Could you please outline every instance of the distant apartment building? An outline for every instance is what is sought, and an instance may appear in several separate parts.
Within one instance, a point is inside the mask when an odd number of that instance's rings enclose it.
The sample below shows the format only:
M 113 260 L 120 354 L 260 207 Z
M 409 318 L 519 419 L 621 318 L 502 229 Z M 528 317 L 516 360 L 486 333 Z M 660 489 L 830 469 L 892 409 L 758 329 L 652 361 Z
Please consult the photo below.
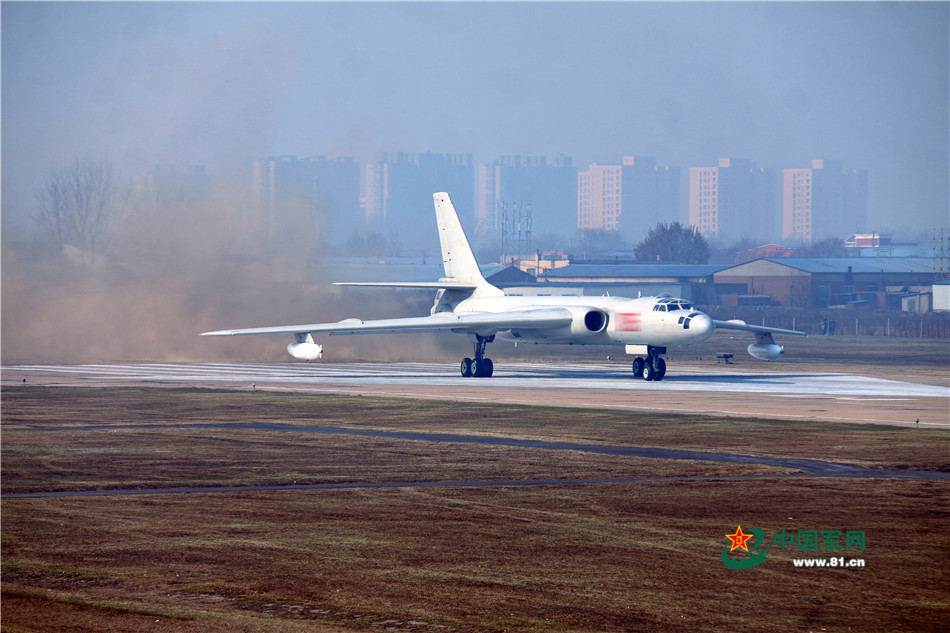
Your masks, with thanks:
M 410 251 L 429 250 L 438 247 L 438 235 L 434 228 L 433 193 L 444 191 L 450 194 L 465 230 L 474 230 L 475 182 L 475 170 L 471 155 L 427 153 L 422 154 L 400 153 L 385 153 L 381 161 L 363 166 L 363 189 L 361 199 L 365 218 L 372 228 L 383 231 L 397 240 L 402 248 Z
M 268 229 L 272 230 L 285 224 L 280 214 L 299 213 L 301 209 L 312 212 L 316 228 L 323 234 L 350 235 L 352 231 L 363 224 L 363 217 L 360 205 L 360 166 L 353 158 L 342 158 L 279 156 L 255 163 L 253 185 L 254 193 Z
M 622 191 L 621 182 L 622 169 L 620 165 L 601 165 L 594 163 L 578 174 L 577 222 L 578 229 L 615 231 L 619 229 Z
M 843 238 L 856 232 L 865 230 L 867 221 L 867 170 L 844 170 L 842 161 L 812 160 L 812 167 L 808 169 L 787 169 L 783 171 L 782 228 L 783 238 L 809 242 L 831 237 Z
M 631 242 L 639 241 L 654 227 L 660 222 L 671 223 L 680 221 L 680 167 L 658 165 L 655 157 L 641 156 L 627 156 L 622 158 L 621 179 L 621 209 L 619 229 L 625 238 Z
M 477 166 L 475 208 L 477 231 L 488 236 L 501 233 L 506 214 L 510 217 L 517 209 L 531 209 L 533 227 L 536 233 L 553 233 L 570 236 L 576 229 L 577 171 L 569 157 L 559 157 L 550 161 L 545 157 L 510 156 L 497 159 L 490 164 Z
M 679 221 L 679 203 L 680 171 L 678 167 L 660 166 L 653 157 L 637 156 L 625 156 L 620 165 L 606 165 L 592 164 L 585 170 L 578 173 L 577 212 L 577 227 L 581 229 L 620 231 L 625 239 L 632 241 L 639 240 L 659 222 Z
M 758 168 L 754 162 L 743 159 L 720 158 L 718 167 L 690 167 L 689 208 L 689 223 L 700 231 L 705 237 L 726 241 L 744 238 L 773 239 L 776 228 L 776 170 L 769 168 Z

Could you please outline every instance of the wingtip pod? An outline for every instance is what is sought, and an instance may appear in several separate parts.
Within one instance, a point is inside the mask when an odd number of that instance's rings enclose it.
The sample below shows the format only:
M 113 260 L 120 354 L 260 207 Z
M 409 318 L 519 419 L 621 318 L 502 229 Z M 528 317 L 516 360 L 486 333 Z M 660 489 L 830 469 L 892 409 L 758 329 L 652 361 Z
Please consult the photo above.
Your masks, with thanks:
M 758 359 L 767 361 L 778 360 L 784 355 L 784 348 L 775 343 L 773 336 L 769 333 L 761 334 L 756 334 L 756 342 L 748 346 L 747 350 L 750 355 Z
M 323 349 L 321 345 L 311 342 L 304 342 L 300 343 L 292 343 L 287 346 L 287 351 L 291 356 L 300 360 L 311 361 L 322 358 L 322 353 Z

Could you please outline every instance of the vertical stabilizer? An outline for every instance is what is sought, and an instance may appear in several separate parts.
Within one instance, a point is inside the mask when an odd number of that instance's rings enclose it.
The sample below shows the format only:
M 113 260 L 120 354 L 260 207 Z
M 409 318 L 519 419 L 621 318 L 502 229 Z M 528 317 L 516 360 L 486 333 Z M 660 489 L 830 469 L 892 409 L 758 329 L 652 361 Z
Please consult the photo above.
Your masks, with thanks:
M 482 275 L 470 246 L 462 228 L 452 202 L 448 194 L 443 192 L 433 194 L 446 280 L 469 282 L 478 285 L 473 296 L 500 296 L 504 293 L 487 282 Z

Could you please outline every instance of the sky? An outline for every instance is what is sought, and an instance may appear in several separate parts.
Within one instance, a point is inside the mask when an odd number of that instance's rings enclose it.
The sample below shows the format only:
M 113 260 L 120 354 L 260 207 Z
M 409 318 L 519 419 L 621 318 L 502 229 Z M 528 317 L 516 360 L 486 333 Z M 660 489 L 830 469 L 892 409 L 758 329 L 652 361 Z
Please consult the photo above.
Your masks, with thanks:
M 2 2 L 2 211 L 4 232 L 27 224 L 36 188 L 52 167 L 84 157 L 109 157 L 130 177 L 162 164 L 206 166 L 217 179 L 247 176 L 251 162 L 271 155 L 351 156 L 368 162 L 389 151 L 463 153 L 485 163 L 506 154 L 569 156 L 582 168 L 592 162 L 617 163 L 623 155 L 653 155 L 664 165 L 714 166 L 719 157 L 746 158 L 775 169 L 810 167 L 812 158 L 835 159 L 869 172 L 869 229 L 925 231 L 950 224 L 950 3 L 536 2 L 49 3 Z

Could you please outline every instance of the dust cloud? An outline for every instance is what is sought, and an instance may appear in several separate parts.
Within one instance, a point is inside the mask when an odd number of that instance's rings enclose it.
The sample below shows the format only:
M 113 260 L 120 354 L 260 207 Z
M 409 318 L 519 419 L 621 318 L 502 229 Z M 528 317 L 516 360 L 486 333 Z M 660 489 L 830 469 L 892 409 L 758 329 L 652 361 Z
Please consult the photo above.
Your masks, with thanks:
M 269 218 L 258 212 L 248 196 L 224 194 L 202 201 L 137 197 L 113 223 L 107 250 L 92 255 L 67 246 L 62 249 L 38 240 L 2 244 L 2 363 L 76 363 L 118 361 L 194 362 L 295 362 L 285 351 L 290 336 L 200 337 L 199 332 L 219 329 L 322 322 L 354 317 L 366 319 L 425 315 L 432 302 L 431 293 L 333 287 L 323 274 L 334 237 L 321 230 L 320 212 L 311 205 L 287 203 Z M 328 361 L 442 360 L 460 355 L 470 345 L 460 337 L 434 335 L 368 336 L 318 337 Z

